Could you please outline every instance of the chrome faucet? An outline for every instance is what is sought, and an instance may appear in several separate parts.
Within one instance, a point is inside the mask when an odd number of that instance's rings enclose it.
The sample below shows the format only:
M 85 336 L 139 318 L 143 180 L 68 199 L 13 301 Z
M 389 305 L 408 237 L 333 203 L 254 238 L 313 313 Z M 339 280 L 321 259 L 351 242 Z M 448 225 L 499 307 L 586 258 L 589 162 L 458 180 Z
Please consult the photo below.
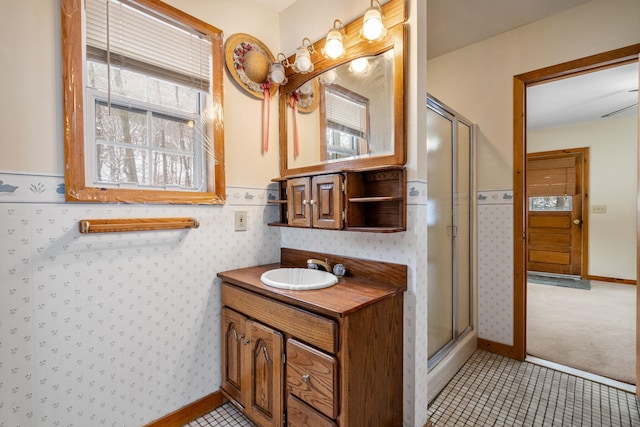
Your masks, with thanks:
M 331 266 L 327 262 L 317 259 L 308 259 L 307 262 L 307 268 L 312 269 L 320 270 L 330 272 L 332 272 Z

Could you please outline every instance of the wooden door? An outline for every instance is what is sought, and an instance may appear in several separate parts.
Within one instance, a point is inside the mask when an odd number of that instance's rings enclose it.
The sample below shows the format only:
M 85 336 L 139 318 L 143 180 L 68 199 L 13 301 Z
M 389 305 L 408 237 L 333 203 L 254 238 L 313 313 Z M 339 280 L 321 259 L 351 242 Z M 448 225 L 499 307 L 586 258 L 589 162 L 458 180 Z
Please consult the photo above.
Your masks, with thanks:
M 343 224 L 342 215 L 342 187 L 343 177 L 339 174 L 332 174 L 330 175 L 321 175 L 313 178 L 312 187 L 312 192 L 313 196 L 311 202 L 312 206 L 313 226 L 317 228 L 334 229 L 341 229 Z
M 246 318 L 242 315 L 223 306 L 221 315 L 222 333 L 222 383 L 221 387 L 232 398 L 243 407 L 246 405 L 243 396 L 243 375 L 246 375 L 242 354 L 243 342 L 245 338 L 245 326 Z
M 245 409 L 246 415 L 256 424 L 261 427 L 282 426 L 284 421 L 283 374 L 283 339 L 282 334 L 268 327 L 248 319 L 247 324 L 247 339 L 246 346 L 248 350 L 244 352 L 246 363 L 251 367 L 250 384 L 248 395 L 249 401 Z
M 585 217 L 583 210 L 585 191 L 585 173 L 586 149 L 577 149 L 527 154 L 527 185 L 528 207 L 527 233 L 528 241 L 527 271 L 582 276 L 584 260 L 583 255 L 584 223 Z

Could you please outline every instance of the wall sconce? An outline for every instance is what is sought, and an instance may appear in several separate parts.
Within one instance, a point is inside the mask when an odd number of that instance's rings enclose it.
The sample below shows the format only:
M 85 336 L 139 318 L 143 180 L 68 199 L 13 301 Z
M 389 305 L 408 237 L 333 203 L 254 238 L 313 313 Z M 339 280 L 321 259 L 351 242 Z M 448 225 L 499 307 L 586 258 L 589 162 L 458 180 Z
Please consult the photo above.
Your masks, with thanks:
M 343 55 L 345 51 L 343 44 L 343 34 L 345 34 L 345 30 L 342 22 L 338 19 L 335 19 L 333 26 L 327 34 L 326 38 L 325 45 L 322 52 L 325 57 L 332 59 L 336 59 Z
M 315 49 L 312 43 L 309 39 L 305 37 L 302 42 L 301 46 L 297 48 L 295 58 L 294 64 L 291 66 L 294 71 L 301 74 L 305 74 L 313 71 L 314 65 L 310 58 L 311 53 L 316 53 Z
M 285 66 L 290 66 L 289 62 L 282 52 L 277 54 L 276 61 L 271 64 L 269 68 L 269 78 L 273 83 L 278 85 L 282 85 L 286 84 L 288 80 L 285 74 Z
M 285 68 L 292 68 L 296 73 L 305 74 L 313 71 L 314 65 L 310 58 L 311 53 L 317 53 L 309 38 L 304 38 L 301 45 L 296 49 L 296 53 L 294 62 L 292 65 L 283 53 L 278 53 L 275 61 L 269 66 L 269 78 L 272 83 L 280 85 L 286 84 L 288 80 L 285 73 Z
M 366 10 L 363 19 L 363 24 L 361 34 L 361 38 L 371 42 L 383 39 L 386 35 L 387 31 L 382 21 L 382 14 L 380 4 L 378 0 L 371 0 L 371 7 Z

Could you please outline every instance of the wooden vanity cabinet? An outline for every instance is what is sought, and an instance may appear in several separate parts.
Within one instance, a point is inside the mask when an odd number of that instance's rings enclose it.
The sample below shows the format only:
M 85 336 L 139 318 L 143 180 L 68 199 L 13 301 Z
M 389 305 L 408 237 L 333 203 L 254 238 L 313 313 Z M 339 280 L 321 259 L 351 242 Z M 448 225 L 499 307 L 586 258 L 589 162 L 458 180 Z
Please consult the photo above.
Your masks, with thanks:
M 300 227 L 355 231 L 382 232 L 397 232 L 406 230 L 406 180 L 404 168 L 394 166 L 355 170 L 343 170 L 338 173 L 322 174 L 273 179 L 278 183 L 278 199 L 268 201 L 272 204 L 278 204 L 280 208 L 280 221 L 268 225 Z
M 364 261 L 352 265 L 346 257 L 328 257 L 331 263 L 344 263 L 353 274 L 367 272 L 383 282 L 346 277 L 332 287 L 316 291 L 295 292 L 267 287 L 258 280 L 263 272 L 282 265 L 260 266 L 220 273 L 222 301 L 222 392 L 228 398 L 255 423 L 261 426 L 322 427 L 402 427 L 403 293 L 406 289 L 406 267 L 393 264 Z M 285 265 L 298 265 L 299 261 L 312 257 L 328 258 L 324 254 L 301 251 L 296 261 Z

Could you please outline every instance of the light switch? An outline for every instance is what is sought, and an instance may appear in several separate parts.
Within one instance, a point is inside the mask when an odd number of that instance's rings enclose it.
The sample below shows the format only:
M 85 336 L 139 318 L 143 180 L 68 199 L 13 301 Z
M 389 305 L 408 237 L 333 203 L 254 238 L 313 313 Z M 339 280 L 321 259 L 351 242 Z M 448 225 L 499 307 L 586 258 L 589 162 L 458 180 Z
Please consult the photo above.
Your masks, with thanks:
M 605 205 L 591 205 L 590 212 L 596 214 L 606 214 L 607 208 L 607 206 Z
M 234 230 L 237 231 L 246 231 L 247 229 L 247 211 L 235 211 L 235 217 Z

